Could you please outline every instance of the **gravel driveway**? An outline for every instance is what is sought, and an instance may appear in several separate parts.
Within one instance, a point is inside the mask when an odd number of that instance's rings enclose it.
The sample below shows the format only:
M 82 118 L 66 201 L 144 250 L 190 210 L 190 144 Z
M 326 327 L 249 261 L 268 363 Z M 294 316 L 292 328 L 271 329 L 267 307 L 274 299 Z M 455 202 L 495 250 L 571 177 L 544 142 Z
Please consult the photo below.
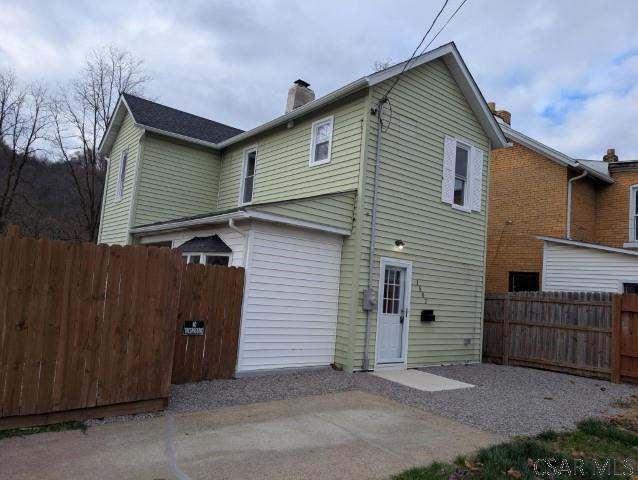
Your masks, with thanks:
M 241 405 L 313 395 L 359 390 L 383 396 L 405 404 L 453 419 L 485 431 L 505 436 L 532 435 L 548 430 L 558 430 L 571 428 L 582 419 L 615 411 L 611 406 L 615 401 L 638 394 L 638 387 L 612 384 L 608 382 L 546 371 L 517 367 L 508 367 L 490 364 L 473 364 L 423 368 L 428 372 L 475 385 L 475 388 L 435 392 L 423 392 L 365 373 L 350 374 L 329 369 L 312 370 L 303 372 L 240 378 L 235 380 L 216 380 L 173 386 L 168 411 L 174 413 L 190 412 L 219 407 Z M 154 413 L 89 421 L 90 425 L 143 419 L 164 414 Z
M 572 427 L 579 420 L 608 412 L 613 401 L 638 393 L 638 388 L 626 385 L 615 385 L 608 382 L 551 372 L 517 367 L 508 367 L 489 364 L 476 364 L 438 367 L 429 367 L 424 371 L 473 384 L 476 388 L 437 392 L 422 392 L 364 373 L 349 374 L 328 369 L 286 374 L 204 382 L 173 386 L 169 411 L 185 412 L 224 406 L 237 405 L 354 390 L 361 390 L 384 396 L 402 403 L 451 418 L 486 431 L 508 436 L 519 435 L 532 435 L 549 429 L 558 430 Z

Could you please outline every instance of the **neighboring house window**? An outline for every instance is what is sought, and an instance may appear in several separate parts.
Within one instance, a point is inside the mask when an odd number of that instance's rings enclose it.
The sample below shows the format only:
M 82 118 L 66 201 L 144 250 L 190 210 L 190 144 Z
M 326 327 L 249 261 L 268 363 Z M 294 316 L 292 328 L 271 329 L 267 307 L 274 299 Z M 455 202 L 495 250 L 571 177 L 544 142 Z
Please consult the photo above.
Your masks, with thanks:
M 483 198 L 483 162 L 484 152 L 466 141 L 461 141 L 447 135 L 444 140 L 443 171 L 441 199 L 445 203 L 450 204 L 453 208 L 469 212 L 473 211 L 480 212 Z
M 627 293 L 636 294 L 638 293 L 638 283 L 624 283 L 623 286 L 623 293 Z
M 329 118 L 320 120 L 312 124 L 312 126 L 310 160 L 310 166 L 314 166 L 329 163 L 331 159 L 332 131 L 333 131 L 333 117 Z
M 230 259 L 230 255 L 220 254 L 198 253 L 188 253 L 182 255 L 186 264 L 200 264 L 218 266 L 228 266 Z
M 252 202 L 254 189 L 254 182 L 256 167 L 256 156 L 257 152 L 256 148 L 251 148 L 244 151 L 244 159 L 241 189 L 241 204 L 247 204 Z
M 128 154 L 128 150 L 126 149 L 122 151 L 120 158 L 119 169 L 116 190 L 116 200 L 121 200 L 123 196 L 123 192 L 124 184 L 126 173 L 126 167 Z
M 516 292 L 539 291 L 539 272 L 509 272 L 509 292 Z
M 633 185 L 630 190 L 630 211 L 631 215 L 630 222 L 630 236 L 629 240 L 632 242 L 638 242 L 638 185 Z

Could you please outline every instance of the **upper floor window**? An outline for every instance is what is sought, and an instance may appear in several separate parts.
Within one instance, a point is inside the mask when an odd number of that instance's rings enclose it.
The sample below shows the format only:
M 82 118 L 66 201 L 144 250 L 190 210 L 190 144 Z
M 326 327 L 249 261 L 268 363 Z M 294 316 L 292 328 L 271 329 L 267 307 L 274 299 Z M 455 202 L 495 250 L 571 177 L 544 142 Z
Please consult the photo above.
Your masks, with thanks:
M 242 205 L 251 203 L 253 199 L 254 183 L 256 168 L 256 158 L 257 150 L 254 146 L 246 150 L 245 149 L 241 185 L 240 202 Z
M 310 160 L 310 166 L 320 165 L 330 162 L 331 158 L 332 135 L 333 127 L 333 116 L 319 121 L 312 123 L 312 126 Z
M 443 171 L 441 200 L 454 208 L 468 212 L 474 211 L 480 212 L 482 203 L 483 189 L 483 160 L 484 152 L 466 141 L 461 141 L 447 135 L 444 140 Z
M 466 207 L 468 200 L 468 178 L 469 156 L 470 149 L 467 146 L 457 143 L 455 157 L 455 170 L 454 193 L 453 204 L 462 207 Z
M 126 175 L 126 168 L 128 153 L 128 148 L 122 151 L 120 158 L 118 175 L 115 196 L 118 201 L 122 199 L 123 195 L 124 183 Z
M 630 216 L 631 214 L 630 223 L 630 242 L 638 242 L 638 185 L 633 185 L 630 190 Z

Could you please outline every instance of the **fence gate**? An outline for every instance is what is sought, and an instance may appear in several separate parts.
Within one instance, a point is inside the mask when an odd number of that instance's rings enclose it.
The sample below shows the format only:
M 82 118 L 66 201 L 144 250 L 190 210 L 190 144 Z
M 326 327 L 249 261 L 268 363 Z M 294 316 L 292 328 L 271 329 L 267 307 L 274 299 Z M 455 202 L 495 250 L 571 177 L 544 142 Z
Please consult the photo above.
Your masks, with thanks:
M 234 375 L 236 365 L 244 281 L 244 270 L 240 268 L 216 267 L 194 264 L 187 264 L 183 269 L 176 326 L 175 349 L 172 378 L 172 383 L 177 384 L 213 379 L 230 378 Z M 184 322 L 197 321 L 204 322 L 202 335 L 184 335 Z

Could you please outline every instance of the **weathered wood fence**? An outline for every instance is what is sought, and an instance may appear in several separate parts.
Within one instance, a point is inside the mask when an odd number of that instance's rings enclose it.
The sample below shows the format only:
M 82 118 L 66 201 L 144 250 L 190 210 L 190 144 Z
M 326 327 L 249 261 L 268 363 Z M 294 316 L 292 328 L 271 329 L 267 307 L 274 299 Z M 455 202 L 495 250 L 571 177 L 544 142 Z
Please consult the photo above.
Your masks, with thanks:
M 586 292 L 521 292 L 486 296 L 484 320 L 483 355 L 484 360 L 498 363 L 533 367 L 616 381 L 638 379 L 638 295 L 615 295 L 608 293 Z
M 179 253 L 166 248 L 108 246 L 22 238 L 11 235 L 0 238 L 0 428 L 161 409 L 166 405 L 172 380 L 183 381 L 233 376 L 234 371 L 243 289 L 243 269 L 184 265 Z M 205 320 L 206 337 L 181 337 L 182 320 Z

